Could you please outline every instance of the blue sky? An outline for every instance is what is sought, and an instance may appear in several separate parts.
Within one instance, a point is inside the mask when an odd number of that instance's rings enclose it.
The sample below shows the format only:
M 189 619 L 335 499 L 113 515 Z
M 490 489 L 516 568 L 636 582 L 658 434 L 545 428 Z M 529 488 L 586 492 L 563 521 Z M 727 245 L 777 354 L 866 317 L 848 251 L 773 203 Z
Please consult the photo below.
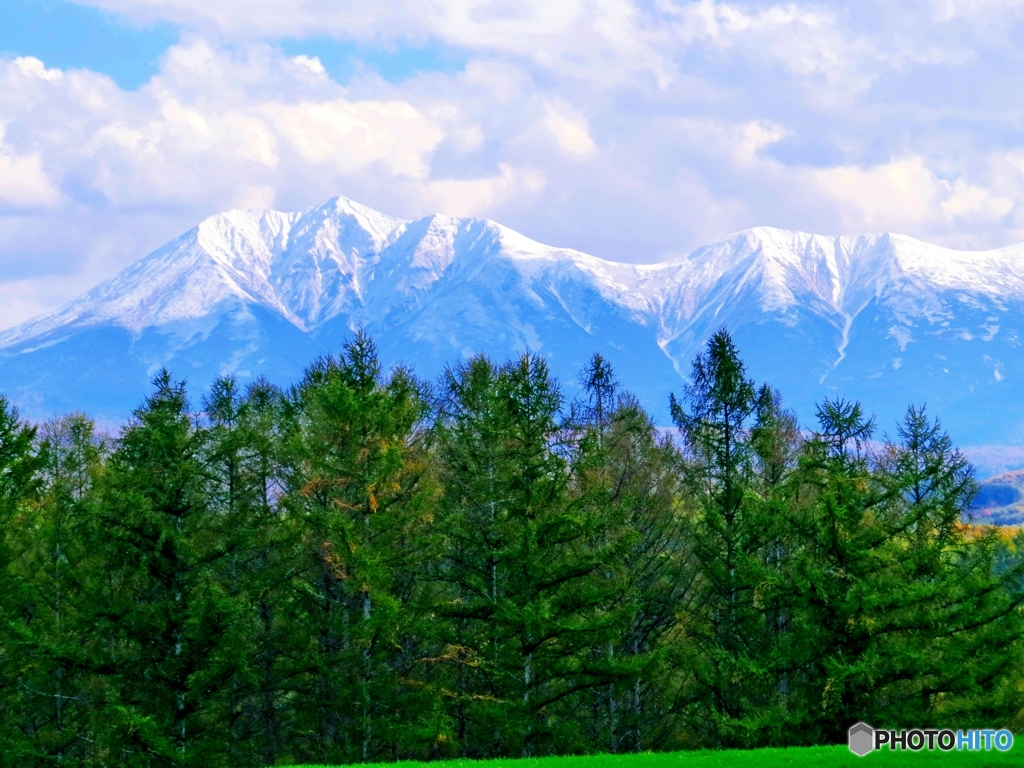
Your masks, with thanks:
M 1024 239 L 1024 96 L 1024 0 L 887 0 L 786 2 L 695 0 L 377 0 L 0 0 L 0 329 L 60 304 L 213 213 L 235 207 L 300 209 L 341 193 L 386 212 L 410 218 L 434 212 L 494 218 L 542 241 L 625 261 L 659 261 L 741 228 L 769 225 L 829 234 L 894 231 L 957 248 L 995 247 Z
M 176 42 L 180 33 L 178 25 L 165 23 L 131 24 L 122 17 L 97 9 L 58 0 L 1 0 L 0 5 L 3 21 L 0 25 L 0 54 L 8 58 L 19 56 L 33 56 L 58 69 L 83 68 L 110 75 L 123 89 L 137 89 L 158 72 L 159 60 L 168 47 Z
M 189 27 L 166 21 L 133 22 L 123 15 L 62 0 L 1 0 L 4 24 L 0 26 L 0 55 L 10 59 L 20 56 L 32 56 L 45 62 L 47 66 L 63 69 L 86 69 L 107 75 L 125 90 L 136 90 L 158 73 L 161 57 Z M 467 58 L 460 51 L 430 39 L 410 43 L 402 41 L 379 45 L 340 40 L 327 35 L 312 35 L 276 40 L 283 53 L 292 56 L 305 54 L 319 59 L 332 79 L 345 84 L 361 70 L 371 69 L 390 82 L 397 83 L 423 72 L 455 72 L 464 67 Z

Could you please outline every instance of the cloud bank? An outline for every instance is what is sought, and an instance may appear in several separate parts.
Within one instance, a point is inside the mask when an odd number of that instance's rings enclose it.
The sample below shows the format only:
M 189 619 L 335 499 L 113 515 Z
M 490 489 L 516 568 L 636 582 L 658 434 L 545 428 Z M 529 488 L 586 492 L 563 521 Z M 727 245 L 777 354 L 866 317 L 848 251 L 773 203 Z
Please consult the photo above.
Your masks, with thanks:
M 822 233 L 896 231 L 953 247 L 980 248 L 1024 240 L 1024 115 L 1019 98 L 1024 3 L 1013 0 L 917 0 L 785 3 L 697 0 L 425 0 L 382 3 L 364 0 L 81 0 L 131 25 L 174 24 L 181 34 L 142 87 L 126 90 L 104 72 L 56 67 L 28 51 L 0 55 L 0 327 L 9 326 L 71 297 L 212 213 L 234 207 L 304 208 L 341 193 L 392 214 L 410 217 L 436 212 L 494 218 L 546 242 L 633 262 L 658 261 L 735 230 L 765 224 Z M 401 59 L 406 76 L 383 76 L 373 56 Z M 350 60 L 347 74 L 328 67 L 324 47 Z M 428 60 L 439 51 L 459 64 L 439 69 Z

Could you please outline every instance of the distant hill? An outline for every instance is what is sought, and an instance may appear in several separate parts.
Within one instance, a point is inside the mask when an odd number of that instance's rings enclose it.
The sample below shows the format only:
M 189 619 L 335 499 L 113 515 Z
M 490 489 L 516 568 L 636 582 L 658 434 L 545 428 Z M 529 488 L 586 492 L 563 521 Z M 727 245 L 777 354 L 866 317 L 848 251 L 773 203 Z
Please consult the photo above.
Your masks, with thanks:
M 667 395 L 683 387 L 692 357 L 716 327 L 728 325 L 754 378 L 777 386 L 805 424 L 813 423 L 814 403 L 826 395 L 861 399 L 888 431 L 909 402 L 927 402 L 959 445 L 1020 444 L 1024 435 L 1024 245 L 986 252 L 952 251 L 894 234 L 830 237 L 766 228 L 743 231 L 661 264 L 637 265 L 606 261 L 569 249 L 546 246 L 491 221 L 435 216 L 413 221 L 398 220 L 341 197 L 303 212 L 233 211 L 212 217 L 64 307 L 0 334 L 0 389 L 33 418 L 79 408 L 108 421 L 122 420 L 139 401 L 155 371 L 165 365 L 198 391 L 222 373 L 292 382 L 315 356 L 336 349 L 361 324 L 378 341 L 385 363 L 410 362 L 421 376 L 434 377 L 449 363 L 482 350 L 500 359 L 529 348 L 547 357 L 553 370 L 571 388 L 586 359 L 597 350 L 612 361 L 624 386 L 635 391 L 663 424 L 668 422 Z
M 1024 525 L 1024 469 L 1000 474 L 982 481 L 979 485 L 979 490 L 973 504 L 973 511 L 978 523 L 990 523 L 1005 526 L 1017 526 Z

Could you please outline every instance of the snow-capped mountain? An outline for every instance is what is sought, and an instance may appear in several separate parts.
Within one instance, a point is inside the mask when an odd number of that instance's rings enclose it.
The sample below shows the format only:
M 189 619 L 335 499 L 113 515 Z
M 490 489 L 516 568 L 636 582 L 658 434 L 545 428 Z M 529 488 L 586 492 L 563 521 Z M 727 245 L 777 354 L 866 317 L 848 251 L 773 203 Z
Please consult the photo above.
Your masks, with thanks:
M 987 252 L 956 252 L 892 234 L 831 238 L 763 227 L 739 232 L 665 263 L 641 266 L 605 261 L 579 252 L 543 245 L 491 221 L 434 216 L 410 222 L 389 217 L 341 197 L 305 212 L 235 211 L 212 217 L 67 306 L 0 334 L 0 389 L 33 418 L 78 408 L 108 420 L 121 420 L 141 399 L 154 372 L 165 365 L 199 392 L 218 375 L 232 373 L 244 379 L 262 374 L 279 383 L 294 381 L 313 357 L 336 349 L 361 324 L 378 341 L 385 363 L 408 362 L 423 376 L 433 377 L 448 363 L 482 350 L 499 359 L 528 348 L 547 356 L 554 372 L 571 388 L 588 356 L 598 350 L 614 363 L 620 379 L 666 422 L 668 393 L 682 389 L 693 356 L 715 328 L 729 327 L 754 378 L 777 386 L 805 423 L 813 423 L 813 403 L 825 395 L 858 398 L 889 428 L 909 402 L 927 402 L 960 443 L 1024 443 L 1024 365 L 1019 344 L 1024 318 L 1024 244 Z

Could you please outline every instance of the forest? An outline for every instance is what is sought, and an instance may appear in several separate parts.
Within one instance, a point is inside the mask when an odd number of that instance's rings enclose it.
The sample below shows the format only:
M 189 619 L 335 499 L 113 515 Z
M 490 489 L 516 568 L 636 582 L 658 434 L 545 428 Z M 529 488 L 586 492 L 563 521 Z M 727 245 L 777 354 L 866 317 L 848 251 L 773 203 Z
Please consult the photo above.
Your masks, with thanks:
M 263 766 L 845 743 L 847 727 L 860 720 L 882 727 L 1020 727 L 1024 722 L 1024 541 L 1014 530 L 977 525 L 966 517 L 976 486 L 971 467 L 923 404 L 909 405 L 901 422 L 882 430 L 859 402 L 825 398 L 810 424 L 800 424 L 779 393 L 751 380 L 727 330 L 712 336 L 670 404 L 675 428 L 659 426 L 595 354 L 569 398 L 537 354 L 497 363 L 482 355 L 453 365 L 435 382 L 419 380 L 411 368 L 382 369 L 373 340 L 357 332 L 337 355 L 316 360 L 289 389 L 222 378 L 195 401 L 169 371 L 158 373 L 149 393 L 117 436 L 104 435 L 84 413 L 31 425 L 0 397 L 0 766 Z

